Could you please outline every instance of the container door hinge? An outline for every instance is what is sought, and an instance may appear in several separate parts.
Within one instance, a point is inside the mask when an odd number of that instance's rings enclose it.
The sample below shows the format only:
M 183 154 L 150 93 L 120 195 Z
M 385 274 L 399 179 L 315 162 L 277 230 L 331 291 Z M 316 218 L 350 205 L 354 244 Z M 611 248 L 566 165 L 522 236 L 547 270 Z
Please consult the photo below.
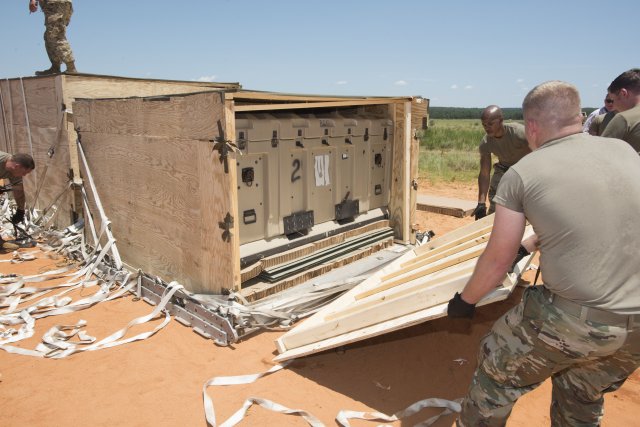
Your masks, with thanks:
M 224 172 L 228 174 L 229 173 L 228 160 L 228 154 L 231 152 L 236 152 L 241 153 L 241 151 L 232 141 L 225 138 L 225 133 L 220 120 L 218 120 L 219 135 L 209 142 L 214 142 L 213 150 L 217 150 L 219 153 L 220 162 L 224 164 Z
M 234 220 L 233 215 L 232 217 L 228 211 L 223 221 L 219 222 L 219 225 L 220 229 L 224 230 L 222 233 L 222 239 L 226 242 L 230 242 L 232 237 L 231 228 L 232 228 L 234 224 Z

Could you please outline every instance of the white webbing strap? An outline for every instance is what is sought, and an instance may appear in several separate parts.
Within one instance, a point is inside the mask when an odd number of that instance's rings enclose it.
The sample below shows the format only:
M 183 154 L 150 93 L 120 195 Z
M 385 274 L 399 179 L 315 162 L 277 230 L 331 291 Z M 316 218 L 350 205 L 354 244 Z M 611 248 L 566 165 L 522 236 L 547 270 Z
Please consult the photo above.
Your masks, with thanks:
M 0 342 L 0 349 L 12 353 L 37 357 L 45 357 L 57 359 L 63 358 L 76 353 L 87 351 L 93 351 L 120 345 L 148 338 L 152 336 L 167 325 L 171 319 L 170 314 L 165 309 L 165 319 L 152 330 L 122 340 L 130 328 L 150 321 L 158 317 L 176 292 L 184 287 L 176 282 L 172 282 L 168 286 L 166 291 L 158 305 L 154 307 L 153 311 L 147 315 L 136 318 L 129 322 L 125 327 L 97 342 L 95 338 L 88 335 L 82 329 L 87 323 L 83 320 L 73 325 L 60 325 L 52 328 L 44 334 L 42 343 L 38 344 L 35 350 L 24 349 L 4 344 L 22 339 L 12 336 Z M 126 293 L 136 285 L 136 280 L 131 280 L 128 286 L 121 288 L 113 297 Z M 30 321 L 22 334 L 26 338 L 29 333 L 33 336 L 33 321 Z M 79 340 L 71 342 L 70 339 L 77 336 Z M 27 316 L 28 312 L 24 311 L 20 314 Z M 33 315 L 33 319 L 38 317 Z
M 437 398 L 429 398 L 416 402 L 403 410 L 391 416 L 377 412 L 362 412 L 341 410 L 336 418 L 339 425 L 346 427 L 350 427 L 349 420 L 354 419 L 358 419 L 370 421 L 394 422 L 413 415 L 426 408 L 445 408 L 442 412 L 414 426 L 416 427 L 426 427 L 430 426 L 434 423 L 441 417 L 461 410 L 460 404 L 461 398 L 453 401 Z
M 454 401 L 437 398 L 429 398 L 414 403 L 403 410 L 391 416 L 377 412 L 361 412 L 344 410 L 339 412 L 335 419 L 342 427 L 350 427 L 349 420 L 354 419 L 373 421 L 394 422 L 413 415 L 426 408 L 445 408 L 442 412 L 416 425 L 416 427 L 429 427 L 441 417 L 461 410 L 460 403 L 462 399 L 458 399 Z M 203 400 L 207 424 L 212 427 L 217 427 L 213 402 L 205 390 L 210 386 L 223 386 L 247 384 L 252 383 L 265 376 L 280 371 L 294 360 L 290 360 L 282 364 L 276 365 L 267 371 L 259 374 L 222 377 L 215 377 L 207 381 L 203 386 Z M 238 424 L 244 417 L 248 409 L 255 404 L 271 411 L 284 414 L 301 416 L 313 427 L 324 427 L 323 423 L 310 413 L 300 409 L 291 409 L 269 400 L 255 397 L 250 397 L 244 402 L 243 406 L 228 419 L 219 426 L 222 427 L 232 427 Z
M 226 386 L 252 383 L 265 376 L 276 372 L 286 367 L 291 361 L 287 361 L 282 364 L 275 365 L 267 371 L 262 373 L 246 375 L 222 377 L 215 377 L 209 380 L 204 384 L 202 389 L 206 420 L 209 426 L 217 427 L 213 402 L 205 390 L 210 386 Z M 220 427 L 232 427 L 239 423 L 244 417 L 247 411 L 253 404 L 257 404 L 262 407 L 269 410 L 280 413 L 297 415 L 303 417 L 311 426 L 318 427 L 324 427 L 324 424 L 320 422 L 317 418 L 305 411 L 298 409 L 290 409 L 274 402 L 262 398 L 251 397 L 245 401 L 242 407 L 227 420 L 220 425 Z

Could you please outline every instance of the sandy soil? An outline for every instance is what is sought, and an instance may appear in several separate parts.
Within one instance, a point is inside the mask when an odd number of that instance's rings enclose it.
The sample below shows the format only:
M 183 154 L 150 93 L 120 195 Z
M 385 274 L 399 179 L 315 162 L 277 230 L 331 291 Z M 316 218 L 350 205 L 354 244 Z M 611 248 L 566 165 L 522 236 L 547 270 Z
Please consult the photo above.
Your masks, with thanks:
M 108 349 L 77 354 L 62 360 L 41 359 L 0 352 L 2 426 L 206 426 L 201 393 L 203 384 L 212 377 L 265 372 L 273 365 L 272 359 L 276 354 L 273 342 L 282 332 L 264 332 L 228 347 L 218 347 L 173 320 L 167 327 L 149 339 Z M 508 300 L 480 308 L 474 321 L 461 326 L 445 318 L 429 322 L 339 349 L 297 360 L 288 368 L 248 385 L 209 388 L 208 392 L 214 401 L 218 422 L 225 420 L 250 396 L 266 398 L 290 407 L 308 410 L 328 426 L 336 425 L 334 419 L 339 410 L 378 411 L 391 414 L 427 397 L 454 399 L 464 395 L 473 372 L 478 342 L 498 317 L 518 301 L 522 288 L 518 288 Z M 151 312 L 152 306 L 128 296 L 77 313 L 38 320 L 35 337 L 21 342 L 20 347 L 34 348 L 45 331 L 55 324 L 70 324 L 82 319 L 88 320 L 87 332 L 100 339 L 118 330 L 134 318 Z M 620 390 L 606 397 L 604 426 L 638 426 L 637 412 L 640 407 L 640 370 L 636 372 Z M 549 426 L 550 383 L 546 383 L 517 402 L 508 427 Z M 253 406 L 241 426 L 306 426 L 302 418 L 277 414 Z M 471 220 L 420 212 L 418 220 L 423 229 L 430 229 L 440 235 Z M 31 274 L 53 268 L 59 261 L 45 257 L 20 264 L 0 263 L 1 273 Z M 469 185 L 443 184 L 427 188 L 431 194 L 475 200 L 475 188 Z M 437 410 L 424 410 L 416 415 L 392 426 L 411 426 L 435 414 Z M 451 426 L 454 418 L 450 415 L 438 421 L 435 426 Z M 354 421 L 353 426 L 378 425 L 370 422 Z M 533 281 L 533 272 L 527 272 L 524 280 Z M 151 329 L 148 323 L 133 332 Z M 93 290 L 85 289 L 81 295 L 92 294 Z

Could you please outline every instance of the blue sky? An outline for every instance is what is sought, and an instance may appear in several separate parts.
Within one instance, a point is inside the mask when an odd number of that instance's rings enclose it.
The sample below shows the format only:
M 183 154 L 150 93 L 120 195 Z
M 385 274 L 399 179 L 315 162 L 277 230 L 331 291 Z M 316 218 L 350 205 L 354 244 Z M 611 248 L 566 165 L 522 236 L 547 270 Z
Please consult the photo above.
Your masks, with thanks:
M 299 0 L 204 0 L 197 2 L 162 0 L 74 0 L 74 13 L 68 32 L 79 72 L 148 78 L 240 82 L 244 88 L 289 93 L 384 96 L 421 95 L 431 99 L 432 106 L 481 107 L 494 103 L 505 107 L 519 107 L 526 92 L 542 81 L 557 79 L 574 83 L 581 92 L 584 107 L 601 107 L 608 84 L 622 71 L 640 66 L 638 23 L 640 4 L 637 0 L 619 0 L 615 2 L 559 0 L 518 1 L 338 0 L 311 1 Z M 28 14 L 28 0 L 0 0 L 0 78 L 28 76 L 49 66 L 42 36 L 44 30 L 42 13 Z

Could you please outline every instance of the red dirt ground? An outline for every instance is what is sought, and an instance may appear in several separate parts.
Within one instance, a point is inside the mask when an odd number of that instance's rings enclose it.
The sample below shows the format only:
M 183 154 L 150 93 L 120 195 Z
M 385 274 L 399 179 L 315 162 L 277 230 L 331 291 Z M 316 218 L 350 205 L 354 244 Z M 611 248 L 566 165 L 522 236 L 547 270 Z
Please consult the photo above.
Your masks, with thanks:
M 173 320 L 166 328 L 147 340 L 108 349 L 77 354 L 61 360 L 41 359 L 0 352 L 2 426 L 205 426 L 201 389 L 205 381 L 213 377 L 264 372 L 273 365 L 272 359 L 276 354 L 273 342 L 283 332 L 264 332 L 228 347 L 218 347 Z M 248 385 L 209 388 L 208 392 L 214 401 L 218 423 L 227 419 L 250 396 L 266 398 L 292 408 L 303 409 L 313 414 L 328 426 L 338 425 L 333 419 L 340 410 L 375 411 L 391 414 L 427 397 L 454 399 L 464 395 L 472 375 L 479 341 L 496 319 L 518 301 L 522 288 L 518 288 L 508 300 L 480 308 L 474 321 L 462 328 L 443 318 L 335 350 L 297 360 L 288 368 Z M 100 339 L 123 327 L 132 319 L 153 311 L 151 306 L 127 296 L 77 313 L 38 320 L 34 337 L 21 343 L 21 347 L 34 348 L 45 331 L 55 324 L 71 324 L 82 318 L 88 321 L 87 332 Z M 639 425 L 637 412 L 640 407 L 640 371 L 636 371 L 620 390 L 606 396 L 603 427 Z M 548 381 L 518 402 L 508 423 L 509 427 L 549 426 L 550 385 Z M 307 426 L 302 418 L 276 414 L 254 406 L 241 426 Z M 430 229 L 441 235 L 472 220 L 421 212 L 418 219 L 422 229 Z M 0 263 L 2 273 L 31 274 L 53 268 L 58 260 L 44 258 L 20 264 Z M 476 200 L 474 185 L 440 184 L 421 188 L 430 194 Z M 411 426 L 435 414 L 437 410 L 424 410 L 416 415 L 390 426 Z M 435 426 L 451 426 L 454 418 L 450 415 L 439 420 Z M 352 421 L 352 426 L 372 426 L 380 423 Z M 524 280 L 533 281 L 534 272 L 527 272 Z M 133 331 L 150 330 L 152 326 L 146 325 Z M 94 292 L 86 288 L 82 294 L 87 295 Z M 455 359 L 467 360 L 460 365 Z

